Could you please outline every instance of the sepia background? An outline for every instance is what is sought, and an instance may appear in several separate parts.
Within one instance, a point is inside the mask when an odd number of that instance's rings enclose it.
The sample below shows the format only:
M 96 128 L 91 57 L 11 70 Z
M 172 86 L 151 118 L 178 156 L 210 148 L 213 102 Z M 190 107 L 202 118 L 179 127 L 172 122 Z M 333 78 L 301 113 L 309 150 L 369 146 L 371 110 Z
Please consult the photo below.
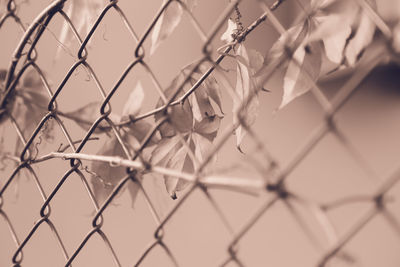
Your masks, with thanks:
M 377 68 L 359 85 L 350 98 L 335 115 L 336 126 L 345 137 L 341 139 L 331 131 L 324 135 L 287 176 L 285 183 L 288 190 L 308 202 L 294 201 L 290 205 L 280 199 L 257 219 L 252 218 L 276 195 L 266 190 L 259 190 L 251 194 L 218 188 L 209 188 L 208 192 L 220 210 L 210 200 L 202 190 L 195 189 L 165 225 L 163 241 L 181 266 L 219 266 L 230 257 L 228 249 L 235 236 L 251 221 L 255 223 L 237 243 L 237 257 L 244 266 L 315 266 L 336 242 L 329 243 L 319 218 L 312 210 L 319 205 L 329 205 L 345 198 L 355 198 L 324 212 L 336 230 L 338 240 L 347 235 L 375 204 L 371 196 L 390 174 L 399 167 L 400 143 L 400 109 L 399 68 L 394 63 Z M 260 92 L 260 113 L 252 128 L 279 166 L 289 166 L 326 117 L 323 108 L 311 93 L 302 96 L 281 110 L 277 110 L 282 98 L 282 73 L 277 72 L 264 86 L 271 92 Z M 385 207 L 391 215 L 391 220 L 379 213 L 364 225 L 358 225 L 359 231 L 340 249 L 349 257 L 346 261 L 339 257 L 329 262 L 330 266 L 400 267 L 400 184 L 396 183 L 385 195 Z M 133 207 L 126 190 L 112 202 L 103 213 L 104 224 L 101 228 L 112 246 L 121 266 L 133 266 L 153 241 L 157 225 L 141 191 Z M 128 31 L 118 13 L 111 9 L 105 16 L 88 44 L 88 61 L 106 92 L 110 91 L 125 69 L 135 58 L 134 54 L 137 43 Z M 73 172 L 51 201 L 51 220 L 56 228 L 69 256 L 74 253 L 92 227 L 95 209 L 79 176 Z M 152 55 L 146 54 L 146 62 L 164 89 L 183 67 L 202 57 L 203 41 L 194 27 L 189 16 L 186 12 L 180 24 L 170 37 Z M 0 208 L 8 217 L 20 242 L 24 240 L 40 217 L 40 210 L 43 204 L 36 182 L 23 170 L 20 177 L 12 182 L 2 196 L 3 204 Z M 44 72 L 53 93 L 77 59 L 78 43 L 74 38 L 69 44 L 60 44 L 58 39 L 63 23 L 62 17 L 56 14 L 36 46 L 38 56 L 36 62 Z M 256 167 L 260 165 L 267 169 L 269 165 L 253 138 L 247 135 L 242 146 L 243 154 L 236 149 L 236 139 L 233 134 L 218 152 L 217 161 L 209 172 L 227 177 L 243 177 L 255 181 L 264 181 L 266 175 Z M 22 266 L 64 266 L 66 261 L 51 228 L 42 224 L 24 246 Z M 59 111 L 67 112 L 75 110 L 90 102 L 103 100 L 93 79 L 83 67 L 78 67 L 57 99 Z M 139 66 L 131 71 L 111 100 L 112 112 L 119 115 L 130 92 L 139 81 L 143 84 L 145 95 L 144 112 L 153 109 L 158 101 L 159 96 L 147 72 Z M 162 5 L 162 1 L 134 1 L 122 0 L 118 2 L 138 37 L 142 37 Z M 117 266 L 108 247 L 100 236 L 94 234 L 73 261 L 73 266 Z M 166 192 L 162 176 L 148 173 L 143 180 L 143 185 L 161 218 L 166 217 L 186 192 L 178 193 L 178 200 L 172 200 Z M 45 193 L 48 197 L 70 167 L 70 160 L 52 159 L 32 166 Z M 199 0 L 193 14 L 205 32 L 210 33 L 229 5 L 229 0 Z M 7 69 L 23 32 L 13 19 L 8 19 L 0 28 L 0 69 Z M 265 55 L 280 35 L 267 19 L 246 38 L 245 45 Z M 0 217 L 0 266 L 12 266 L 12 258 L 17 248 L 5 219 Z M 37 15 L 50 4 L 49 0 L 17 1 L 17 15 L 27 28 Z M 287 29 L 302 12 L 307 0 L 287 0 L 274 13 Z M 318 84 L 328 99 L 332 100 L 344 83 L 351 78 L 355 70 L 348 70 L 321 80 Z M 248 26 L 264 12 L 261 1 L 245 0 L 239 4 L 243 25 Z M 140 266 L 175 266 L 162 247 L 156 246 L 146 257 Z M 40 145 L 39 155 L 46 155 L 68 142 L 56 126 L 54 139 Z M 378 11 L 385 19 L 400 13 L 397 0 L 379 0 Z M 12 149 L 18 136 L 8 120 L 0 126 L 6 149 Z M 222 90 L 224 118 L 220 129 L 224 129 L 232 124 L 232 103 L 228 92 Z M 87 133 L 73 121 L 62 119 L 73 140 L 81 140 Z M 95 155 L 108 137 L 103 134 L 98 141 L 89 141 L 82 152 Z M 5 165 L 0 175 L 0 188 L 4 185 L 16 167 L 11 161 L 4 161 Z M 233 85 L 235 81 L 234 61 L 228 57 L 221 63 Z M 226 29 L 225 21 L 212 42 L 214 60 L 218 54 L 215 50 L 223 44 L 219 37 Z M 150 40 L 144 42 L 144 50 L 149 52 Z M 225 266 L 242 266 L 233 260 Z M 232 230 L 221 218 L 221 212 Z M 67 1 L 65 10 L 72 1 Z

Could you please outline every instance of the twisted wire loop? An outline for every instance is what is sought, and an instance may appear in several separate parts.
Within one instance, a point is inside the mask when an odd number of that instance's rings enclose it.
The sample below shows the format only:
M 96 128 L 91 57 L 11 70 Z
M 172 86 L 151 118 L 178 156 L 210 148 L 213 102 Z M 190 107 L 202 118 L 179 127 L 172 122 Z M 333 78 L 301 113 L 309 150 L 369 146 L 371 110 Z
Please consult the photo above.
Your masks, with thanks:
M 241 258 L 241 242 L 273 207 L 280 202 L 319 255 L 317 266 L 325 266 L 334 258 L 350 259 L 345 247 L 373 218 L 380 215 L 400 238 L 400 223 L 392 211 L 386 207 L 389 192 L 400 179 L 400 164 L 385 177 L 378 177 L 336 122 L 336 115 L 351 98 L 358 86 L 379 62 L 377 58 L 361 64 L 331 100 L 327 98 L 319 84 L 313 83 L 312 94 L 322 109 L 323 118 L 285 165 L 278 162 L 255 130 L 247 125 L 237 111 L 238 124 L 231 125 L 221 132 L 212 149 L 193 174 L 175 172 L 155 166 L 145 160 L 143 152 L 154 135 L 163 124 L 170 121 L 170 107 L 183 103 L 212 74 L 221 70 L 220 64 L 234 48 L 256 29 L 263 22 L 267 20 L 278 33 L 283 34 L 286 30 L 274 12 L 285 1 L 279 0 L 270 5 L 267 1 L 257 1 L 264 12 L 230 45 L 214 60 L 212 43 L 231 15 L 236 11 L 240 0 L 230 1 L 209 32 L 205 32 L 195 15 L 191 12 L 183 1 L 177 0 L 164 1 L 162 6 L 149 23 L 143 35 L 139 36 L 117 0 L 111 0 L 103 8 L 86 36 L 81 36 L 63 7 L 69 0 L 54 0 L 26 28 L 17 12 L 19 1 L 8 0 L 6 11 L 0 18 L 0 32 L 5 22 L 16 23 L 23 34 L 13 54 L 4 83 L 5 87 L 0 100 L 0 110 L 4 110 L 20 79 L 27 70 L 34 70 L 39 76 L 49 99 L 46 113 L 32 132 L 25 134 L 24 129 L 11 114 L 5 114 L 10 121 L 23 147 L 19 153 L 14 170 L 9 177 L 1 177 L 0 198 L 0 227 L 5 227 L 15 244 L 15 251 L 9 263 L 15 266 L 22 266 L 24 262 L 24 250 L 44 226 L 48 226 L 65 260 L 65 266 L 72 266 L 95 236 L 102 240 L 115 266 L 123 266 L 112 241 L 103 224 L 109 219 L 105 215 L 120 192 L 132 183 L 137 185 L 154 219 L 155 226 L 153 239 L 138 258 L 130 260 L 134 266 L 141 266 L 157 247 L 162 250 L 172 266 L 179 266 L 179 258 L 171 247 L 166 227 L 196 191 L 202 194 L 230 236 L 225 255 L 220 258 L 219 266 L 246 266 L 246 260 Z M 287 179 L 328 134 L 333 135 L 346 151 L 365 172 L 365 176 L 381 181 L 373 194 L 338 200 L 334 203 L 322 205 L 308 199 L 287 186 Z M 236 184 L 232 181 L 226 181 L 224 189 L 247 193 L 246 186 L 268 197 L 244 222 L 242 226 L 236 230 L 211 190 L 213 183 L 207 184 L 203 172 L 217 152 L 225 145 L 230 135 L 239 125 L 245 128 L 249 136 L 265 157 L 266 164 L 257 167 L 266 181 L 252 184 Z M 201 57 L 193 66 L 183 81 L 167 97 L 156 73 L 147 62 L 151 55 L 146 54 L 144 46 L 157 22 L 174 1 L 180 5 L 187 15 L 202 43 Z M 109 12 L 116 12 L 129 36 L 137 45 L 131 50 L 133 57 L 111 88 L 104 88 L 89 60 L 91 56 L 87 46 Z M 124 158 L 118 160 L 102 157 L 96 158 L 127 166 L 126 174 L 113 189 L 111 193 L 103 203 L 98 203 L 90 186 L 82 162 L 86 156 L 83 152 L 96 130 L 103 127 L 110 128 L 109 136 L 115 137 L 124 152 Z M 79 67 L 83 67 L 94 82 L 102 101 L 96 121 L 88 123 L 89 129 L 79 142 L 73 141 L 70 131 L 62 121 L 63 114 L 58 107 L 59 97 Z M 95 211 L 92 215 L 90 228 L 72 250 L 68 250 L 60 229 L 52 218 L 52 206 L 54 199 L 73 175 L 79 177 Z M 73 63 L 57 86 L 51 86 L 38 61 L 37 45 L 46 29 L 53 23 L 55 17 L 61 18 L 68 26 L 79 46 Z M 111 101 L 120 91 L 121 85 L 130 73 L 135 73 L 138 68 L 144 69 L 147 76 L 154 84 L 163 105 L 123 122 L 115 122 L 111 119 L 112 109 Z M 7 201 L 4 196 L 22 171 L 37 185 L 34 194 L 39 194 L 42 201 L 38 219 L 27 234 L 20 236 L 3 204 Z M 191 185 L 177 201 L 176 205 L 163 217 L 157 211 L 150 195 L 142 185 L 141 175 L 152 171 L 169 174 L 191 181 Z M 72 153 L 54 153 L 48 157 L 37 158 L 34 140 L 39 137 L 49 120 L 53 120 L 62 133 Z M 336 207 L 359 201 L 370 203 L 370 208 L 339 235 L 327 213 Z M 134 149 L 126 146 L 119 128 L 147 118 L 155 114 L 164 115 L 149 131 L 139 146 Z M 33 166 L 38 163 L 58 159 L 69 160 L 70 165 L 64 175 L 55 178 L 58 182 L 47 194 Z M 366 0 L 356 1 L 373 20 L 377 27 L 390 43 L 393 35 L 390 29 Z M 193 74 L 205 65 L 209 66 L 198 81 L 187 91 L 183 90 Z M 283 63 L 294 58 L 288 57 L 269 62 L 274 68 L 263 78 L 265 83 Z M 319 224 L 318 232 L 312 227 L 299 209 L 303 209 Z M 184 147 L 192 153 L 182 135 L 176 130 Z M 242 104 L 242 108 L 259 92 L 254 92 Z M 234 93 L 234 88 L 226 88 Z

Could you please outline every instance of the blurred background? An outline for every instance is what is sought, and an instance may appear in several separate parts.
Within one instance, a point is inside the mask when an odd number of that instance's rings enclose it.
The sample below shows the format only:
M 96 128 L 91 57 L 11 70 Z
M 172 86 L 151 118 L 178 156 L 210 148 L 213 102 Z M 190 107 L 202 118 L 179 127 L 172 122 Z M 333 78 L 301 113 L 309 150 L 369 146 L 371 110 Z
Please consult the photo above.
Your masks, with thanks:
M 315 204 L 327 204 L 346 197 L 372 194 L 388 173 L 399 165 L 400 141 L 400 112 L 399 67 L 393 63 L 375 69 L 360 85 L 350 99 L 336 115 L 337 126 L 346 136 L 349 145 L 343 145 L 334 134 L 328 133 L 288 176 L 287 189 Z M 303 205 L 294 205 L 297 213 L 325 246 L 317 249 L 294 215 L 283 202 L 278 201 L 263 215 L 240 241 L 238 247 L 238 256 L 245 266 L 315 266 L 328 247 L 317 219 Z M 310 93 L 300 97 L 283 109 L 278 111 L 282 96 L 282 73 L 277 72 L 264 86 L 271 92 L 260 94 L 260 113 L 252 128 L 279 165 L 286 166 L 325 117 L 322 108 Z M 181 266 L 219 266 L 228 256 L 227 249 L 233 237 L 203 193 L 197 189 L 165 226 L 165 242 Z M 154 239 L 154 232 L 157 227 L 141 192 L 133 208 L 126 191 L 104 213 L 104 225 L 102 229 L 107 235 L 122 266 L 132 266 Z M 109 92 L 124 70 L 134 59 L 134 51 L 137 43 L 128 32 L 117 12 L 110 10 L 101 22 L 88 46 L 88 60 L 106 92 Z M 75 251 L 90 230 L 94 209 L 78 175 L 72 173 L 51 203 L 51 219 L 57 229 L 69 255 Z M 352 261 L 332 262 L 330 266 L 400 266 L 400 229 L 392 226 L 379 214 L 364 226 L 342 249 L 352 256 Z M 165 89 L 183 67 L 202 57 L 203 43 L 186 13 L 174 33 L 145 60 Z M 78 43 L 74 41 L 62 46 L 58 40 L 64 20 L 56 14 L 37 45 L 37 63 L 44 72 L 54 91 L 77 60 Z M 39 212 L 43 202 L 34 181 L 22 172 L 21 177 L 4 193 L 2 210 L 6 212 L 21 242 L 40 217 Z M 269 166 L 251 137 L 246 136 L 240 153 L 235 147 L 236 139 L 233 135 L 218 152 L 218 159 L 211 172 L 227 176 L 263 180 L 263 174 L 255 168 L 255 161 L 264 166 Z M 220 189 L 208 189 L 236 234 L 273 194 L 264 191 L 254 195 Z M 24 257 L 21 266 L 64 266 L 65 261 L 50 228 L 42 225 L 23 249 Z M 90 102 L 102 100 L 95 83 L 83 67 L 79 67 L 72 75 L 58 99 L 59 109 L 64 112 L 74 111 Z M 120 115 L 127 96 L 139 80 L 145 89 L 144 112 L 153 109 L 160 97 L 144 68 L 139 67 L 129 74 L 111 101 L 113 112 Z M 133 1 L 121 0 L 118 5 L 123 10 L 138 36 L 142 36 L 162 5 L 162 1 Z M 358 201 L 331 209 L 327 214 L 340 238 L 353 223 L 374 204 L 369 201 Z M 115 266 L 109 252 L 100 236 L 94 236 L 85 246 L 74 261 L 73 266 Z M 0 27 L 0 69 L 7 69 L 23 32 L 11 18 Z M 49 195 L 70 166 L 68 161 L 53 159 L 33 166 L 45 193 Z M 159 213 L 164 216 L 178 203 L 169 197 L 161 177 L 151 174 L 145 176 L 143 184 Z M 208 34 L 228 5 L 228 0 L 199 0 L 193 14 Z M 279 36 L 268 19 L 246 38 L 245 45 L 265 55 Z M 46 0 L 17 1 L 17 14 L 26 28 L 51 1 Z M 5 221 L 0 219 L 0 266 L 11 266 L 16 247 Z M 276 15 L 287 29 L 302 12 L 307 0 L 287 1 L 276 10 Z M 328 98 L 332 99 L 340 87 L 351 77 L 353 69 L 338 75 L 324 79 L 318 83 Z M 264 13 L 258 0 L 243 0 L 239 6 L 245 27 Z M 141 266 L 174 266 L 163 249 L 157 248 L 146 257 Z M 400 185 L 396 184 L 388 193 L 387 209 L 400 221 Z M 60 129 L 55 129 L 54 138 L 40 146 L 39 155 L 44 155 L 68 143 Z M 378 0 L 378 11 L 385 19 L 400 15 L 397 0 Z M 228 92 L 222 91 L 224 117 L 220 129 L 226 129 L 232 122 L 232 104 Z M 15 143 L 16 133 L 7 121 L 0 131 L 5 142 L 5 149 L 10 149 Z M 86 132 L 72 121 L 65 118 L 64 122 L 73 140 L 82 139 Z M 107 135 L 100 135 L 98 141 L 89 142 L 82 152 L 95 155 L 106 139 Z M 7 161 L 0 175 L 0 186 L 4 185 L 16 166 Z M 234 61 L 228 57 L 222 64 L 233 85 L 235 81 Z M 212 42 L 214 50 L 223 45 L 219 38 L 226 28 L 226 22 Z M 351 155 L 351 151 L 359 153 L 364 162 L 359 162 Z M 143 47 L 149 52 L 150 42 L 146 40 Z M 65 10 L 73 2 L 67 1 Z

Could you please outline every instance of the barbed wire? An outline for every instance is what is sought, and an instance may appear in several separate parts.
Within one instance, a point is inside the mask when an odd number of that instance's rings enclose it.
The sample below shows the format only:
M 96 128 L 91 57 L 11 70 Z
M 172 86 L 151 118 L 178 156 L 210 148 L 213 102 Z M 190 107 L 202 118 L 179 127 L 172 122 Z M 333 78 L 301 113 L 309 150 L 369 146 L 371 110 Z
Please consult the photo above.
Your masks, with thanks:
M 0 116 L 8 117 L 23 147 L 14 170 L 0 189 L 0 214 L 15 244 L 15 251 L 11 259 L 12 266 L 22 266 L 24 249 L 43 225 L 47 225 L 51 230 L 65 260 L 65 266 L 72 266 L 80 253 L 94 236 L 100 237 L 110 253 L 115 266 L 122 266 L 118 254 L 103 227 L 105 210 L 109 209 L 117 195 L 131 183 L 136 184 L 143 195 L 156 224 L 154 238 L 138 259 L 132 259 L 134 266 L 139 266 L 157 248 L 161 248 L 174 266 L 179 266 L 179 259 L 163 237 L 167 234 L 165 227 L 180 210 L 196 190 L 201 191 L 231 236 L 227 251 L 218 266 L 226 266 L 232 263 L 238 266 L 247 266 L 239 255 L 241 241 L 269 210 L 278 202 L 282 202 L 319 254 L 318 266 L 325 266 L 335 257 L 350 262 L 352 257 L 344 248 L 371 219 L 380 213 L 390 227 L 400 235 L 400 223 L 386 205 L 388 192 L 400 179 L 400 165 L 396 167 L 380 180 L 359 152 L 336 123 L 335 116 L 370 72 L 383 60 L 379 50 L 358 65 L 355 71 L 330 101 L 323 93 L 319 85 L 314 82 L 311 92 L 323 110 L 323 119 L 293 155 L 286 165 L 280 165 L 253 128 L 246 124 L 241 112 L 262 88 L 258 89 L 247 97 L 235 113 L 238 122 L 229 126 L 221 132 L 214 146 L 193 174 L 154 165 L 143 157 L 143 151 L 163 124 L 170 123 L 174 128 L 174 122 L 170 118 L 170 107 L 181 104 L 187 100 L 211 74 L 218 75 L 232 94 L 237 96 L 227 77 L 219 66 L 226 56 L 267 18 L 278 33 L 283 34 L 287 31 L 273 12 L 285 1 L 279 0 L 270 5 L 262 1 L 258 1 L 265 12 L 247 27 L 243 26 L 239 9 L 240 0 L 230 1 L 209 32 L 204 32 L 199 22 L 182 0 L 166 0 L 140 39 L 117 0 L 109 1 L 85 37 L 81 38 L 69 16 L 63 10 L 66 0 L 56 0 L 49 4 L 26 29 L 16 12 L 17 4 L 15 0 L 9 0 L 6 11 L 0 19 L 0 30 L 5 21 L 12 19 L 20 27 L 24 34 L 14 52 L 4 83 L 5 87 L 0 104 Z M 381 181 L 373 194 L 338 200 L 332 203 L 316 203 L 287 188 L 286 179 L 329 132 L 336 138 L 364 171 L 366 176 Z M 169 5 L 175 1 L 184 9 L 202 41 L 202 56 L 168 98 L 157 76 L 148 64 L 144 44 L 158 21 Z M 86 47 L 109 11 L 116 11 L 131 37 L 137 44 L 134 50 L 134 58 L 123 71 L 111 90 L 105 90 L 88 60 L 91 56 Z M 91 228 L 72 252 L 67 251 L 65 243 L 52 219 L 51 203 L 72 174 L 78 175 L 95 211 L 91 221 Z M 245 128 L 248 134 L 265 156 L 266 165 L 261 168 L 264 181 L 204 174 L 204 168 L 208 166 L 213 157 L 225 144 L 233 132 L 239 125 Z M 81 120 L 90 128 L 80 141 L 73 141 L 70 132 L 61 119 L 68 116 L 58 109 L 57 100 L 79 66 L 84 67 L 94 81 L 102 100 L 97 119 L 93 122 Z M 56 88 L 52 88 L 37 61 L 36 46 L 45 31 L 53 21 L 56 14 L 60 15 L 73 33 L 79 47 L 74 63 Z M 161 106 L 147 112 L 120 122 L 114 122 L 110 117 L 112 110 L 110 102 L 129 73 L 134 72 L 139 66 L 143 67 L 156 89 L 162 102 Z M 23 128 L 6 108 L 7 102 L 27 69 L 34 69 L 39 76 L 49 97 L 47 111 L 32 133 L 24 133 Z M 4 207 L 4 194 L 24 169 L 34 182 L 43 203 L 39 211 L 40 218 L 26 236 L 19 236 Z M 247 218 L 244 224 L 236 231 L 209 189 L 214 187 L 246 193 L 253 192 L 268 195 L 268 199 Z M 190 186 L 177 201 L 175 205 L 163 218 L 156 209 L 153 201 L 142 184 L 142 176 L 148 173 L 156 173 L 176 177 L 190 182 Z M 83 171 L 82 160 L 103 162 L 126 167 L 126 174 L 112 190 L 104 203 L 98 203 Z M 362 200 L 371 204 L 369 210 L 364 213 L 339 236 L 327 212 L 339 206 Z M 53 159 L 70 160 L 70 168 L 59 180 L 50 194 L 46 194 L 32 166 Z M 95 140 L 94 132 L 100 128 L 109 130 L 111 136 L 116 138 L 124 153 L 125 157 L 86 154 L 81 153 L 90 140 Z M 31 149 L 36 147 L 35 141 L 51 119 L 55 121 L 68 143 L 54 152 L 40 156 Z M 138 147 L 132 150 L 123 140 L 120 129 L 156 114 L 163 115 L 148 132 Z M 213 51 L 211 44 L 232 13 L 240 30 L 233 40 L 214 61 L 211 56 Z M 391 30 L 366 0 L 356 1 L 370 17 L 389 42 L 393 39 Z M 271 62 L 270 72 L 263 76 L 263 84 L 270 79 L 276 69 L 288 60 L 296 60 L 291 56 L 293 47 L 287 47 L 287 55 Z M 325 236 L 319 236 L 295 206 L 304 207 L 315 219 Z M 206 64 L 210 66 L 189 90 L 183 91 L 193 74 Z M 189 153 L 193 153 L 181 134 L 176 130 L 182 144 Z M 63 152 L 69 148 L 71 153 Z

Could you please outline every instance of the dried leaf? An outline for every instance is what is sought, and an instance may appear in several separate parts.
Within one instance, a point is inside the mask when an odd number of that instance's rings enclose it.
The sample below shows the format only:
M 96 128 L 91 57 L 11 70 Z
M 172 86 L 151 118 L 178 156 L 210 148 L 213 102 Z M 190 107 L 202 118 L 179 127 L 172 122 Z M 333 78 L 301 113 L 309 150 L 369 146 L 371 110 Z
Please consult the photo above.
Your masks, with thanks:
M 228 23 L 226 31 L 223 33 L 220 39 L 225 42 L 228 43 L 232 42 L 234 39 L 233 37 L 237 30 L 237 25 L 232 19 L 228 19 Z
M 72 0 L 66 13 L 70 18 L 78 33 L 83 40 L 89 32 L 92 27 L 100 14 L 102 10 L 105 6 L 107 2 L 106 0 L 88 0 L 84 1 L 80 0 Z M 73 38 L 75 38 L 67 22 L 64 22 L 59 38 L 59 42 L 64 46 L 69 46 Z M 56 53 L 56 58 L 59 57 L 60 53 L 62 49 L 62 46 L 59 46 Z
M 248 99 L 252 94 L 255 94 L 255 87 L 254 74 L 259 70 L 251 68 L 251 66 L 262 66 L 262 60 L 262 56 L 257 55 L 257 52 L 252 52 L 248 53 L 244 45 L 240 44 L 236 52 L 238 58 L 237 63 L 237 76 L 235 89 L 239 99 L 233 98 L 233 113 L 241 117 L 246 126 L 250 126 L 254 123 L 257 116 L 259 103 L 257 95 L 253 95 L 249 102 Z M 242 123 L 235 129 L 236 141 L 236 145 L 240 151 L 240 146 L 245 135 Z M 234 124 L 238 123 L 238 118 L 234 115 L 233 120 Z M 261 61 L 261 62 L 254 62 L 252 61 Z M 240 107 L 246 105 L 242 108 Z
M 183 9 L 181 5 L 178 1 L 172 1 L 166 8 L 156 23 L 152 31 L 151 42 L 150 55 L 153 54 L 160 44 L 163 41 L 172 34 L 172 33 L 179 24 L 181 20 L 183 13 Z M 183 2 L 190 11 L 194 8 L 198 1 L 192 0 L 183 0 Z M 163 6 L 167 1 L 168 0 L 163 0 Z
M 107 162 L 94 161 L 91 165 L 90 170 L 96 174 L 91 176 L 91 182 L 93 189 L 94 195 L 100 206 L 107 199 L 117 184 L 127 175 L 126 171 L 126 167 L 122 166 L 112 166 Z M 126 158 L 124 151 L 117 138 L 113 136 L 105 142 L 105 143 L 97 153 L 97 155 L 110 156 L 115 156 L 119 157 Z M 129 181 L 128 187 L 133 207 L 138 191 L 139 187 L 135 184 Z

